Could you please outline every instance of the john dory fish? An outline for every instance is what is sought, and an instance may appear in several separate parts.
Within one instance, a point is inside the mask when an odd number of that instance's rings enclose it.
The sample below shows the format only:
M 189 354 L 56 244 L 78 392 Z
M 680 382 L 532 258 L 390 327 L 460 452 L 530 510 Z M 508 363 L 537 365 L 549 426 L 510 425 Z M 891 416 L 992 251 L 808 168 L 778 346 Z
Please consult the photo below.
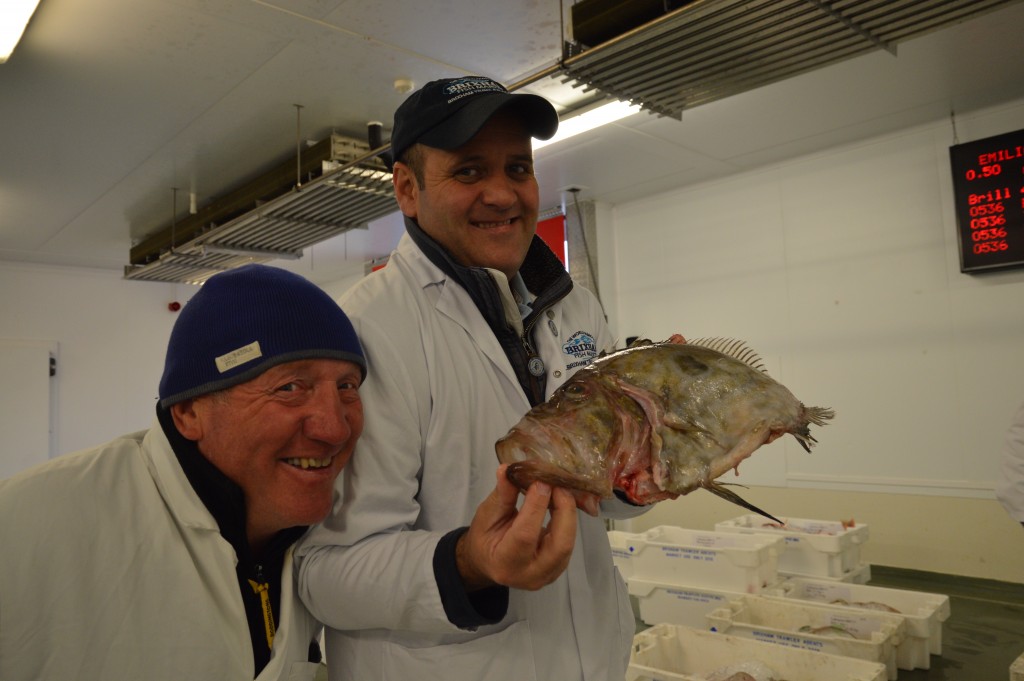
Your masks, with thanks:
M 641 341 L 628 348 L 600 357 L 563 384 L 548 401 L 535 407 L 496 444 L 498 459 L 509 465 L 508 478 L 523 488 L 536 479 L 598 497 L 610 497 L 616 490 L 634 503 L 647 504 L 682 495 L 701 487 L 764 515 L 714 480 L 766 443 L 790 432 L 808 452 L 815 442 L 808 424 L 823 425 L 835 415 L 830 408 L 805 407 L 792 393 L 765 373 L 758 357 L 741 342 L 710 338 L 682 344 Z M 586 510 L 596 514 L 596 500 L 591 496 Z

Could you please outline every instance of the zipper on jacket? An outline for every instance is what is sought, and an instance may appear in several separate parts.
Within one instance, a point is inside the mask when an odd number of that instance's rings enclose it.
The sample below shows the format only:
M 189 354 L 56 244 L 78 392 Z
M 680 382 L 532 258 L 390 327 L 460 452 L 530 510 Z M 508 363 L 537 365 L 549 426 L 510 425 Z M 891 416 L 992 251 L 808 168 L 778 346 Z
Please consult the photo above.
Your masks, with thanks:
M 528 325 L 524 324 L 524 330 L 520 340 L 526 353 L 526 367 L 530 376 L 529 385 L 531 394 L 528 395 L 531 405 L 535 406 L 544 401 L 544 393 L 546 365 L 535 349 L 529 337 L 538 316 L 535 315 Z
M 274 637 L 276 633 L 276 629 L 269 592 L 269 582 L 262 582 L 262 565 L 256 565 L 256 576 L 260 581 L 249 579 L 247 580 L 252 589 L 260 597 L 260 604 L 264 621 L 264 625 L 268 649 L 272 649 Z

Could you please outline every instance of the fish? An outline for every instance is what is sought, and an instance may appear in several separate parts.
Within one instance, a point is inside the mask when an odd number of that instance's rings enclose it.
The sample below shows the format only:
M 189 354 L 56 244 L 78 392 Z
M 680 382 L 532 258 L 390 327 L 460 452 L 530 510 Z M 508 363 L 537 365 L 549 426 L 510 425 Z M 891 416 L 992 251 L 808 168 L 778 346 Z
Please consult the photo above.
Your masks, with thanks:
M 599 500 L 618 496 L 633 504 L 646 506 L 702 488 L 781 524 L 780 520 L 749 503 L 717 480 L 764 444 L 790 433 L 808 453 L 817 442 L 808 429 L 811 424 L 822 426 L 835 417 L 832 408 L 806 407 L 785 386 L 769 377 L 758 354 L 736 339 L 708 338 L 684 342 L 638 340 L 626 348 L 604 354 L 576 372 L 544 402 L 532 408 L 494 445 L 499 462 L 507 464 L 506 477 L 523 490 L 537 480 L 572 491 L 582 509 L 596 516 Z
M 760 528 L 771 530 L 783 530 L 802 533 L 818 535 L 835 536 L 839 531 L 845 532 L 858 526 L 852 518 L 849 520 L 841 519 L 837 523 L 831 524 L 823 524 L 819 522 L 804 523 L 796 522 L 788 522 L 783 524 L 773 523 L 763 523 Z M 839 526 L 841 530 L 835 530 L 835 525 Z
M 832 604 L 864 609 L 901 614 L 901 611 L 885 603 L 874 601 L 869 601 L 863 602 L 859 601 L 849 602 L 842 598 L 831 601 Z
M 831 624 L 830 625 L 818 626 L 805 625 L 799 628 L 797 632 L 826 636 L 833 636 L 841 638 L 858 638 L 854 633 L 839 625 Z
M 738 664 L 734 664 L 713 671 L 706 676 L 706 681 L 784 681 L 774 670 L 758 660 L 750 660 Z
M 707 678 L 716 681 L 721 678 L 721 681 L 757 681 L 756 677 L 744 671 L 741 671 L 731 674 L 727 677 L 717 677 L 713 676 Z

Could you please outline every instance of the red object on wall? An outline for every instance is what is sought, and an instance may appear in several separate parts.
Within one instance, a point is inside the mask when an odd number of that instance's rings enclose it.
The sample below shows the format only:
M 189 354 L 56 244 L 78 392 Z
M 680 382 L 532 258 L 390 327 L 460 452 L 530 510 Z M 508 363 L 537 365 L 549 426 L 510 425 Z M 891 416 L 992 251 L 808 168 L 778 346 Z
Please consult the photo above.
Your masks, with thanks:
M 537 234 L 549 247 L 559 259 L 565 267 L 565 218 L 562 214 L 554 217 L 538 222 L 537 229 Z

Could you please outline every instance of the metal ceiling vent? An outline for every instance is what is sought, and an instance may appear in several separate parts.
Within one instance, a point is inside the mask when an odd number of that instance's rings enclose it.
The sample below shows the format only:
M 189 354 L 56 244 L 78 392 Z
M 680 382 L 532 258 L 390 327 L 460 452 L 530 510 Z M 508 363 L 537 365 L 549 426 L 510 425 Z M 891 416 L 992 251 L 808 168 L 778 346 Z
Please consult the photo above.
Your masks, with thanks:
M 898 43 L 1019 1 L 1013 0 L 717 0 L 583 0 L 572 6 L 573 39 L 567 42 L 560 69 L 573 80 L 656 113 L 679 119 L 683 110 L 766 85 L 878 49 L 885 49 L 895 55 Z
M 681 119 L 683 110 L 753 89 L 882 48 L 894 54 L 899 43 L 1023 0 L 582 0 L 571 5 L 573 38 L 566 40 L 561 60 L 509 87 L 511 91 L 547 77 L 559 78 L 587 91 L 596 90 L 598 98 L 612 97 L 637 104 L 655 114 Z M 381 145 L 379 124 L 370 124 L 369 144 L 334 134 L 300 156 L 134 246 L 124 276 L 129 279 L 200 283 L 217 272 L 255 261 L 300 257 L 303 249 L 396 211 L 387 164 L 389 145 Z
M 216 273 L 248 263 L 301 257 L 303 249 L 355 228 L 366 228 L 369 222 L 397 210 L 391 183 L 391 176 L 378 150 L 372 152 L 368 143 L 335 134 L 300 155 L 213 202 L 196 213 L 163 229 L 134 246 L 123 276 L 128 279 L 191 283 L 201 283 Z

